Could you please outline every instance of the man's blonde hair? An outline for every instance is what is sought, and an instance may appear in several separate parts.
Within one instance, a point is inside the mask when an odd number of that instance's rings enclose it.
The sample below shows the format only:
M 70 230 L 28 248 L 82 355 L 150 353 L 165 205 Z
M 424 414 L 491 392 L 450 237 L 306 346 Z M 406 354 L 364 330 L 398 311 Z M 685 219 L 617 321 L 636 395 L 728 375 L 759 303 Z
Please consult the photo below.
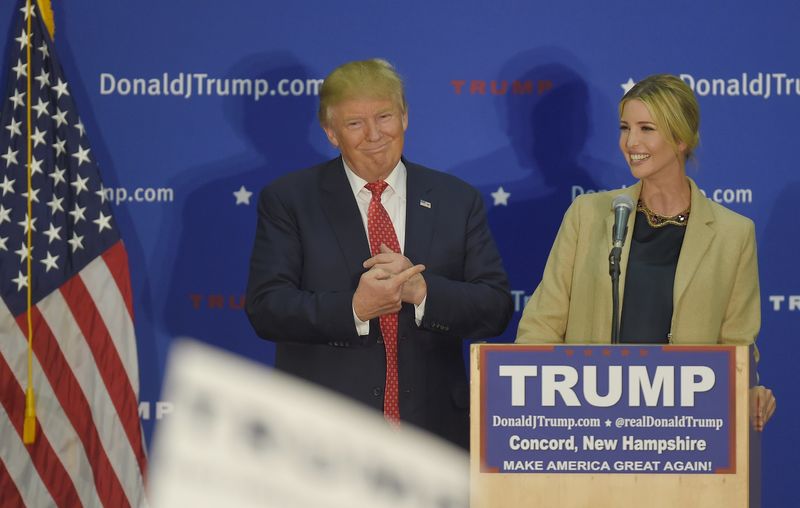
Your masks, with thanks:
M 636 99 L 640 100 L 646 105 L 658 128 L 663 131 L 664 137 L 678 153 L 678 145 L 682 142 L 686 145 L 685 158 L 689 158 L 699 143 L 699 125 L 700 119 L 699 106 L 693 92 L 689 86 L 676 76 L 665 74 L 657 74 L 648 77 L 638 82 L 624 95 L 619 104 L 619 113 L 621 118 L 625 104 L 631 100 Z
M 320 102 L 318 114 L 320 123 L 324 126 L 328 125 L 331 118 L 331 108 L 336 105 L 347 100 L 360 98 L 383 99 L 389 99 L 395 102 L 404 114 L 407 110 L 402 79 L 395 69 L 388 61 L 376 58 L 368 60 L 348 62 L 336 68 L 325 78 L 320 91 Z

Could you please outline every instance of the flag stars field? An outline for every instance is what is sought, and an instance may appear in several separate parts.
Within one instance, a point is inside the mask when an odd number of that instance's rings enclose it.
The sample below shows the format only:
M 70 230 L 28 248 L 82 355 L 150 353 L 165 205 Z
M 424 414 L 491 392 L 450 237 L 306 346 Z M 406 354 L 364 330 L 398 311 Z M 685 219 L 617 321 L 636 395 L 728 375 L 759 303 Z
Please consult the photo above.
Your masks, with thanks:
M 48 4 L 17 0 L 17 18 L 7 35 L 7 101 L 0 104 L 0 276 L 0 322 L 4 323 L 0 365 L 0 428 L 7 429 L 0 439 L 0 506 L 9 499 L 16 506 L 144 506 L 144 477 L 147 461 L 138 414 L 139 383 L 128 260 L 100 176 L 87 131 L 81 121 L 45 20 L 54 21 Z M 26 403 L 28 388 L 35 390 L 35 405 Z M 30 339 L 34 370 L 27 369 Z

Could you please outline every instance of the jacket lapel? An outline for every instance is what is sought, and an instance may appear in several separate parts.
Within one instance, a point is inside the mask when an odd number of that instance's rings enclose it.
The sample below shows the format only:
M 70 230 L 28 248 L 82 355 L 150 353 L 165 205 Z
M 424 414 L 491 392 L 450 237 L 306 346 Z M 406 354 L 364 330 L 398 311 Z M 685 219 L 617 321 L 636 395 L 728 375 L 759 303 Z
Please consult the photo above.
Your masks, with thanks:
M 437 201 L 435 192 L 422 169 L 404 159 L 403 161 L 407 170 L 406 193 L 407 197 L 406 206 L 406 224 L 404 254 L 412 263 L 426 263 L 428 259 L 438 206 L 443 206 L 442 202 Z
M 345 258 L 351 275 L 357 279 L 364 270 L 362 263 L 371 256 L 368 241 L 358 207 L 350 185 L 347 179 L 341 156 L 328 164 L 321 174 L 320 195 L 320 203 L 329 220 L 337 238 L 341 250 Z
M 689 179 L 691 188 L 691 211 L 676 270 L 673 292 L 673 308 L 677 309 L 680 299 L 709 248 L 715 235 L 715 231 L 713 227 L 714 217 L 713 211 L 708 200 L 700 191 L 693 180 Z

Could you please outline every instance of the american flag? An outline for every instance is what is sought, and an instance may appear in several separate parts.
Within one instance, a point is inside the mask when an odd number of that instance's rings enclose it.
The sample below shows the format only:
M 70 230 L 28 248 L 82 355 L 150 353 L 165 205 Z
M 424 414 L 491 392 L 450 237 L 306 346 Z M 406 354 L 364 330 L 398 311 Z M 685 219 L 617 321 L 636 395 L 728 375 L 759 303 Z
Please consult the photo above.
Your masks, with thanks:
M 139 379 L 130 282 L 127 259 L 94 158 L 42 14 L 49 14 L 49 1 L 29 2 L 19 1 L 19 14 L 11 34 L 8 88 L 0 125 L 0 506 L 138 506 L 144 503 L 145 451 L 137 408 Z M 36 436 L 32 445 L 23 443 L 23 427 L 28 381 L 28 280 L 32 297 L 32 382 L 36 395 Z M 28 149 L 31 145 L 30 190 L 28 186 Z M 32 233 L 32 249 L 28 251 L 28 227 Z M 28 200 L 33 207 L 29 221 Z M 32 272 L 28 277 L 28 256 Z

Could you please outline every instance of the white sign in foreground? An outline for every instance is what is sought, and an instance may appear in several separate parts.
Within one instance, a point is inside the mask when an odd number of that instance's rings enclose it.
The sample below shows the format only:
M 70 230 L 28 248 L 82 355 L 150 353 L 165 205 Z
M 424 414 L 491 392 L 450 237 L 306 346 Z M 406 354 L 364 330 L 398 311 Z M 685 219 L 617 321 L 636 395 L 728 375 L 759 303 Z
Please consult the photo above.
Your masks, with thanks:
M 149 495 L 152 507 L 255 507 L 338 508 L 367 507 L 452 508 L 468 506 L 468 457 L 464 452 L 407 425 L 393 430 L 380 415 L 332 393 L 238 357 L 187 340 L 173 346 L 167 372 L 164 399 L 173 401 L 175 410 L 168 418 L 160 422 L 156 432 L 149 475 Z

